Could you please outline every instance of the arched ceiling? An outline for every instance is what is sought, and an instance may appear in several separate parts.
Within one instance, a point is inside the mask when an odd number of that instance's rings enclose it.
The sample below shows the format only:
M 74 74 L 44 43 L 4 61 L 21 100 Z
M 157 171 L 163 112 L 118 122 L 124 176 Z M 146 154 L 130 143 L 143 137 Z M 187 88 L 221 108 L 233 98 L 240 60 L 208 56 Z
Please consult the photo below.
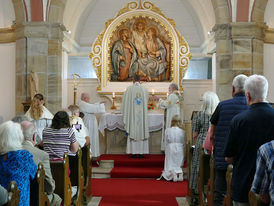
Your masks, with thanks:
M 72 30 L 71 37 L 81 48 L 90 48 L 93 42 L 99 34 L 104 30 L 106 21 L 113 18 L 119 10 L 133 0 L 68 0 L 64 14 L 64 23 L 68 30 Z M 210 0 L 195 0 L 197 1 L 189 0 L 149 0 L 157 7 L 159 7 L 168 18 L 172 18 L 175 22 L 178 30 L 183 36 L 189 44 L 191 48 L 201 48 L 208 37 L 207 32 L 211 30 L 215 23 L 214 11 Z
M 0 28 L 10 27 L 15 19 L 15 15 L 13 6 L 12 1 L 6 0 L 2 1 L 0 1 Z
M 265 11 L 264 18 L 266 23 L 269 27 L 274 28 L 274 12 L 273 14 L 274 6 L 274 0 L 268 0 L 268 1 Z

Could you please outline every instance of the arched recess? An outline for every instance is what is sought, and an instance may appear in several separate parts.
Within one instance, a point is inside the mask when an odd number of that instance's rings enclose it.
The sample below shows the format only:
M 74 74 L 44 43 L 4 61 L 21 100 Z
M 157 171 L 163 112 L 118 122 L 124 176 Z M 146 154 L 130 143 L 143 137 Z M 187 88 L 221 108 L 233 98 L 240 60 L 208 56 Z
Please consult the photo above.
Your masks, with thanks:
M 268 0 L 255 0 L 253 7 L 253 9 L 251 17 L 251 21 L 254 22 L 264 23 L 264 15 L 267 3 L 268 3 Z
M 12 0 L 13 5 L 14 9 L 15 16 L 16 20 L 15 18 L 17 24 L 22 24 L 25 20 L 26 22 L 26 9 L 23 1 L 21 0 Z

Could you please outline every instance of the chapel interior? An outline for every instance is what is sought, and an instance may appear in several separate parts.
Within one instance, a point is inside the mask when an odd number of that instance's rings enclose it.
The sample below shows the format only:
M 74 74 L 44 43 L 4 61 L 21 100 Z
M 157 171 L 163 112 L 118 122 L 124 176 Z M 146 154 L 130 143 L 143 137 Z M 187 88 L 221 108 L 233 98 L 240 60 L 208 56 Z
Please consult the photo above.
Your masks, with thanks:
M 187 139 L 191 140 L 191 122 L 193 111 L 199 111 L 202 103 L 202 96 L 207 90 L 216 92 L 220 100 L 231 99 L 231 84 L 234 77 L 239 74 L 251 75 L 256 74 L 264 75 L 269 82 L 268 101 L 274 103 L 274 0 L 0 0 L 0 7 L 0 115 L 0 123 L 7 121 L 16 116 L 24 113 L 31 100 L 32 96 L 30 81 L 31 75 L 35 74 L 38 91 L 46 97 L 46 107 L 54 114 L 74 103 L 78 104 L 81 93 L 85 92 L 89 94 L 92 103 L 104 101 L 106 105 L 106 110 L 114 113 L 119 111 L 122 96 L 125 89 L 132 82 L 112 82 L 109 77 L 111 68 L 109 39 L 119 23 L 127 21 L 121 14 L 127 15 L 126 10 L 132 15 L 142 16 L 126 6 L 133 1 L 138 5 L 148 1 L 155 8 L 153 18 L 163 24 L 172 37 L 171 62 L 170 67 L 174 78 L 164 82 L 151 81 L 147 85 L 149 94 L 165 98 L 168 91 L 168 85 L 172 82 L 178 83 L 183 99 L 184 122 L 187 134 Z M 100 149 L 102 154 L 116 154 L 125 153 L 125 144 L 123 131 L 115 130 L 105 135 L 100 134 Z M 150 143 L 150 151 L 154 154 L 162 154 L 160 149 L 162 130 L 152 132 Z M 188 51 L 186 55 L 182 57 L 181 40 Z M 153 102 L 155 107 L 149 111 L 155 113 L 164 111 L 156 108 L 157 102 Z M 99 43 L 101 51 L 94 52 Z M 102 115 L 98 114 L 97 119 L 99 124 Z M 150 7 L 139 8 L 143 12 Z M 188 205 L 184 200 L 182 205 Z M 183 62 L 184 57 L 188 62 Z

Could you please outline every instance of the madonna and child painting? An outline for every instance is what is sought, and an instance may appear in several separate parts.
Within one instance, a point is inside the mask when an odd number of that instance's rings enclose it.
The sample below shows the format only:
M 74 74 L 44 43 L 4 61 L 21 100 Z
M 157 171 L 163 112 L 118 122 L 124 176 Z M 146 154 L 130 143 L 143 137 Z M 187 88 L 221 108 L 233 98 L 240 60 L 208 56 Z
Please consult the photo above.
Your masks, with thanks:
M 170 81 L 170 43 L 168 33 L 160 24 L 155 22 L 151 19 L 145 18 L 136 18 L 124 22 L 116 31 L 112 37 L 111 46 L 111 81 L 130 81 L 135 73 L 139 74 L 141 76 L 141 80 L 146 81 Z

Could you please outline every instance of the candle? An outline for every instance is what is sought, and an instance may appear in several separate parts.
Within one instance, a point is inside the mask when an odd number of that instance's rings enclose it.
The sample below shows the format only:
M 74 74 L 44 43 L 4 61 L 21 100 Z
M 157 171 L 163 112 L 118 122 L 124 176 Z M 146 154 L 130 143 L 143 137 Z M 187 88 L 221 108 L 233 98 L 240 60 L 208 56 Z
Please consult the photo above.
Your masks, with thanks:
M 152 95 L 154 95 L 154 89 L 152 89 Z
M 113 98 L 115 98 L 115 92 L 113 92 L 112 95 Z
M 167 91 L 166 95 L 168 98 L 169 93 Z

